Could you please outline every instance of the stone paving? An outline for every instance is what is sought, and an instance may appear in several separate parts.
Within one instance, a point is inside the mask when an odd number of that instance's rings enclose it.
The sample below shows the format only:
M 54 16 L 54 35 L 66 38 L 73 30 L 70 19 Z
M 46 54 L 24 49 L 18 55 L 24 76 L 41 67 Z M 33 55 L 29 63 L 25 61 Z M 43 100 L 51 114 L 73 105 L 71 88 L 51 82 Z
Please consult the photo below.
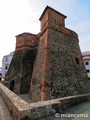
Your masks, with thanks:
M 13 120 L 11 116 L 10 117 L 10 113 L 8 109 L 1 96 L 0 97 L 0 120 Z

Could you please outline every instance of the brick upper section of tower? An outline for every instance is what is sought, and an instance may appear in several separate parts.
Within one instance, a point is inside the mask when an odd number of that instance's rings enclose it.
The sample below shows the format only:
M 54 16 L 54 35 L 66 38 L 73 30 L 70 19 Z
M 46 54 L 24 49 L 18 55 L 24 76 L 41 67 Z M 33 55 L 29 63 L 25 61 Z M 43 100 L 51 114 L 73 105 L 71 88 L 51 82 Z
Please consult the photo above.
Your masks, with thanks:
M 38 46 L 39 39 L 38 41 L 39 34 L 35 35 L 36 34 L 27 33 L 23 33 L 16 36 L 16 50 L 26 49 L 27 48 L 28 49 L 33 48 Z

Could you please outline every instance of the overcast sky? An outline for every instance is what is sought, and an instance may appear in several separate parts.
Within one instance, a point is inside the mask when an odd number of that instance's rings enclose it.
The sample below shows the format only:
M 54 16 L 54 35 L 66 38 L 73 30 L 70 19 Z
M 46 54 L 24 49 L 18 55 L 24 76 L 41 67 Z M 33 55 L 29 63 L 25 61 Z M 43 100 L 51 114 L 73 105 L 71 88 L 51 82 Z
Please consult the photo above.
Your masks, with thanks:
M 37 34 L 40 30 L 40 27 L 39 18 L 41 15 L 45 7 L 48 5 L 67 16 L 66 23 L 66 27 L 73 30 L 78 33 L 79 37 L 79 42 L 81 50 L 82 51 L 90 51 L 90 12 L 90 0 L 0 0 L 0 67 L 1 65 L 2 59 L 4 55 L 6 55 L 15 50 L 15 36 L 24 32 L 28 32 Z

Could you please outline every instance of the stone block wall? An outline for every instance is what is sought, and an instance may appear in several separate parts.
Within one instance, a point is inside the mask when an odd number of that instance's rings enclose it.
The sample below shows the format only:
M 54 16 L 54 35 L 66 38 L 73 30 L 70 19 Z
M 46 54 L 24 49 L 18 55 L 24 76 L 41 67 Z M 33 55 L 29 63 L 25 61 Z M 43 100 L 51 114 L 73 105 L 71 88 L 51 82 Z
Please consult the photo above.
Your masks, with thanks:
M 88 79 L 83 61 L 82 56 L 79 45 L 78 34 L 73 31 L 68 29 L 63 25 L 57 24 L 57 21 L 62 23 L 63 24 L 64 24 L 64 19 L 67 17 L 62 14 L 57 12 L 53 9 L 49 7 L 46 7 L 43 13 L 40 18 L 41 23 L 43 27 L 41 27 L 41 32 L 36 61 L 35 67 L 35 71 L 33 75 L 30 92 L 31 99 L 35 100 L 33 101 L 48 100 L 56 98 L 79 94 L 89 93 L 90 91 L 89 87 L 90 83 Z

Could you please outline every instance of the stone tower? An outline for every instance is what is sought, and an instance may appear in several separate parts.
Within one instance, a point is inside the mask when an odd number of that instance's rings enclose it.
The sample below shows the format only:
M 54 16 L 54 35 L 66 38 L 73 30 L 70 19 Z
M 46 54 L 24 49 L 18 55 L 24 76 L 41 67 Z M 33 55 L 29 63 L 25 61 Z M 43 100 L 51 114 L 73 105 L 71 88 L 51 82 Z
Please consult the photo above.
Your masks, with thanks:
M 34 101 L 48 100 L 51 99 L 67 96 L 79 94 L 84 94 L 89 92 L 90 83 L 88 79 L 83 61 L 82 56 L 79 45 L 79 41 L 77 33 L 65 27 L 65 22 L 66 16 L 60 13 L 52 8 L 48 6 L 47 6 L 42 14 L 40 18 L 41 24 L 41 32 L 37 35 L 29 33 L 23 33 L 16 36 L 16 49 L 12 60 L 8 71 L 6 77 L 6 83 L 5 81 L 6 86 L 16 93 L 19 94 L 28 93 L 29 91 L 30 98 Z
M 8 71 L 6 77 L 6 82 L 9 83 L 5 85 L 16 93 L 19 94 L 20 92 L 20 94 L 24 93 L 28 93 L 30 88 L 30 83 L 32 75 L 34 63 L 36 58 L 37 51 L 38 41 L 38 36 L 35 35 L 30 33 L 23 33 L 16 36 L 16 49 L 12 60 Z
M 52 8 L 48 6 L 47 6 L 42 14 L 40 18 L 41 24 L 41 29 L 40 38 L 37 56 L 35 63 L 32 79 L 30 85 L 30 96 L 33 101 L 37 101 L 46 100 L 67 96 L 78 94 L 88 93 L 89 88 L 88 84 L 88 80 L 85 68 L 82 57 L 79 45 L 78 34 L 73 31 L 65 27 L 65 20 L 66 16 L 60 13 Z

